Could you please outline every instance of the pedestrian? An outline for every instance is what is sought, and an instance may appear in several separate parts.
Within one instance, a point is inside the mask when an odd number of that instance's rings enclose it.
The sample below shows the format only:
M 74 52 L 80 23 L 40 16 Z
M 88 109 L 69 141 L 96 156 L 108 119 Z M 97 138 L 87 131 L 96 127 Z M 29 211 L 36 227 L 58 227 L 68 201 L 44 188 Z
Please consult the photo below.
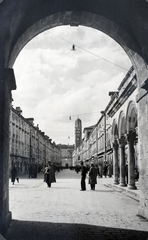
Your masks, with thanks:
M 47 168 L 46 169 L 46 174 L 45 172 L 46 176 L 46 180 L 47 186 L 48 187 L 50 188 L 51 187 L 51 183 L 56 182 L 55 175 L 54 171 L 50 163 L 49 163 Z
M 139 174 L 138 169 L 139 168 L 135 167 L 135 181 L 138 181 L 139 177 Z
M 111 164 L 109 162 L 108 167 L 108 177 L 112 178 L 111 177 L 112 175 L 111 172 Z
M 19 176 L 17 174 L 17 170 L 15 166 L 13 164 L 11 172 L 11 181 L 14 186 L 15 179 Z
M 78 165 L 75 166 L 75 172 L 76 170 L 77 174 L 79 173 L 80 169 Z
M 103 170 L 103 173 L 106 179 L 108 168 L 107 163 L 105 162 Z
M 98 174 L 96 167 L 95 169 L 94 164 L 91 164 L 91 167 L 89 173 L 89 183 L 91 187 L 91 190 L 95 190 L 95 184 L 97 184 L 97 172 Z
M 16 179 L 19 184 L 19 178 L 17 168 L 16 170 Z
M 53 171 L 53 181 L 56 182 L 55 174 L 56 170 L 56 166 L 53 164 L 51 164 L 51 167 Z
M 95 166 L 97 170 L 97 175 L 100 176 L 99 168 L 97 164 L 95 165 L 97 166 Z
M 32 171 L 33 169 L 32 164 L 30 164 L 29 169 L 29 178 L 32 178 Z
M 32 178 L 37 178 L 37 165 L 36 164 L 32 164 L 32 173 L 31 171 Z
M 86 189 L 86 185 L 85 181 L 87 172 L 87 169 L 84 165 L 82 160 L 81 165 L 81 190 L 79 191 L 85 191 Z
M 100 178 L 102 178 L 103 172 L 103 170 L 102 163 L 99 163 L 99 174 Z
M 49 165 L 45 166 L 43 173 L 44 175 L 44 182 L 47 182 L 47 176 L 48 166 Z

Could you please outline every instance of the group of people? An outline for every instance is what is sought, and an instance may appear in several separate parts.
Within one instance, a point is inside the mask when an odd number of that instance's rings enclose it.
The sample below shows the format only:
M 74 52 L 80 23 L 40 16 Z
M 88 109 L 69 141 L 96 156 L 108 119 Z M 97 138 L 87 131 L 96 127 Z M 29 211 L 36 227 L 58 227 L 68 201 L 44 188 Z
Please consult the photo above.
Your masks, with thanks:
M 95 186 L 97 183 L 97 175 L 100 176 L 99 168 L 94 166 L 94 165 L 92 162 L 90 168 L 84 166 L 83 160 L 81 163 L 81 167 L 79 167 L 79 172 L 81 168 L 81 191 L 85 191 L 86 189 L 86 176 L 88 173 L 88 183 L 90 184 L 90 188 L 91 190 L 95 190 Z M 53 167 L 51 163 L 48 163 L 43 172 L 44 176 L 44 182 L 46 182 L 47 186 L 48 187 L 50 188 L 52 183 L 56 182 L 55 173 L 56 169 L 55 171 L 54 165 Z M 14 183 L 16 179 L 18 183 L 19 181 L 19 179 L 16 167 L 13 164 L 11 171 L 11 181 L 14 186 Z M 128 183 L 128 162 L 125 167 L 125 174 L 127 185 Z M 107 171 L 110 172 L 108 168 L 109 167 L 106 163 L 104 166 L 104 170 L 103 174 L 106 178 L 106 173 Z M 135 171 L 135 180 L 138 181 L 139 177 L 139 173 L 136 168 Z M 111 177 L 111 175 L 108 176 Z
M 97 184 L 97 180 L 98 170 L 92 163 L 90 168 L 88 171 L 88 168 L 84 166 L 83 162 L 81 162 L 81 191 L 85 191 L 86 189 L 86 181 L 85 183 L 87 172 L 89 176 L 89 182 L 91 189 L 91 190 L 95 190 L 95 184 Z M 47 186 L 48 187 L 50 188 L 52 183 L 56 182 L 55 173 L 53 166 L 52 167 L 51 163 L 47 163 L 49 164 L 45 167 L 43 174 L 44 174 L 44 182 L 46 182 Z M 89 170 L 89 174 L 88 172 Z
M 37 178 L 37 171 L 38 173 L 37 165 L 32 163 L 31 163 L 28 169 L 29 171 L 29 178 Z
M 89 168 L 89 172 L 88 173 L 88 168 L 84 166 L 83 162 L 81 162 L 81 191 L 85 191 L 86 189 L 86 181 L 85 183 L 87 172 L 89 177 L 88 183 L 90 184 L 90 188 L 91 190 L 95 190 L 95 185 L 97 184 L 97 180 L 98 170 L 94 165 L 92 162 L 90 169 Z
M 105 162 L 103 168 L 103 174 L 106 179 L 107 175 L 108 177 L 112 177 L 112 167 L 110 163 Z
M 54 167 L 50 164 L 52 163 L 48 163 L 48 164 L 45 168 L 43 174 L 44 172 L 44 182 L 48 183 L 47 184 L 47 187 L 51 188 L 49 187 L 51 187 L 51 183 L 56 182 L 55 173 Z M 14 186 L 14 184 L 16 180 L 19 184 L 19 179 L 16 167 L 14 166 L 16 165 L 13 165 L 11 171 L 11 181 Z

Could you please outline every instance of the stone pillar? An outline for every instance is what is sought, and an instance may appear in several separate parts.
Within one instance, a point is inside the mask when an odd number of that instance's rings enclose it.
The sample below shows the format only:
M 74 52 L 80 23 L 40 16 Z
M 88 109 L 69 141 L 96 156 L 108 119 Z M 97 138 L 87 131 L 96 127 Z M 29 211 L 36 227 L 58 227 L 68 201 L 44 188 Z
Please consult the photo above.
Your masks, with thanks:
M 125 182 L 125 150 L 126 140 L 124 136 L 121 136 L 121 138 L 119 140 L 120 158 L 120 186 L 124 187 L 127 186 Z
M 139 179 L 140 199 L 140 205 L 138 209 L 138 215 L 140 215 L 148 219 L 148 68 L 146 64 L 141 59 L 137 58 L 137 63 L 138 69 L 137 67 L 138 73 L 138 93 L 136 97 L 136 99 L 138 106 L 138 152 L 139 172 Z
M 0 74 L 0 233 L 3 234 L 5 233 L 8 227 L 11 220 L 11 213 L 9 210 L 9 125 L 10 109 L 10 105 L 12 100 L 11 91 L 12 90 L 16 89 L 15 80 L 14 76 L 13 69 L 4 69 Z
M 114 184 L 117 184 L 115 185 L 119 184 L 119 179 L 118 181 L 119 176 L 119 172 L 118 159 L 118 143 L 116 139 L 113 144 L 113 168 L 114 180 Z
M 136 133 L 134 132 L 129 132 L 131 133 L 127 134 L 127 138 L 128 150 L 128 188 L 131 189 L 136 189 L 135 182 L 135 159 L 134 152 L 135 152 L 134 148 L 134 144 L 136 137 Z

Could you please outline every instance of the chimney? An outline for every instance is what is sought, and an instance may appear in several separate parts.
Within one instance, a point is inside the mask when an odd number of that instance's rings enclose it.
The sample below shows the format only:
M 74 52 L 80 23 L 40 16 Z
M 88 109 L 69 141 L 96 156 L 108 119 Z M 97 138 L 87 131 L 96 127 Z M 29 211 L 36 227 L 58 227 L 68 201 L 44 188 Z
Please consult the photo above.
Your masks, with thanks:
M 34 121 L 33 123 L 34 119 L 35 118 L 26 118 L 27 121 L 33 125 L 34 125 Z
M 20 116 L 22 113 L 22 111 L 20 107 L 16 107 L 16 110 Z

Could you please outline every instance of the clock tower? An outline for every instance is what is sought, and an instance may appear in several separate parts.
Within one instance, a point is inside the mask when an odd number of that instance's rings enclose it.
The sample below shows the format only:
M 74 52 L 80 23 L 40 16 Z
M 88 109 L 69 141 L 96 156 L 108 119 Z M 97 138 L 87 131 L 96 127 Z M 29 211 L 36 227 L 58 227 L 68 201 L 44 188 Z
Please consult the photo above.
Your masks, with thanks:
M 82 139 L 82 123 L 80 119 L 78 119 L 80 118 L 76 119 L 75 124 L 75 148 L 77 148 L 81 145 Z

